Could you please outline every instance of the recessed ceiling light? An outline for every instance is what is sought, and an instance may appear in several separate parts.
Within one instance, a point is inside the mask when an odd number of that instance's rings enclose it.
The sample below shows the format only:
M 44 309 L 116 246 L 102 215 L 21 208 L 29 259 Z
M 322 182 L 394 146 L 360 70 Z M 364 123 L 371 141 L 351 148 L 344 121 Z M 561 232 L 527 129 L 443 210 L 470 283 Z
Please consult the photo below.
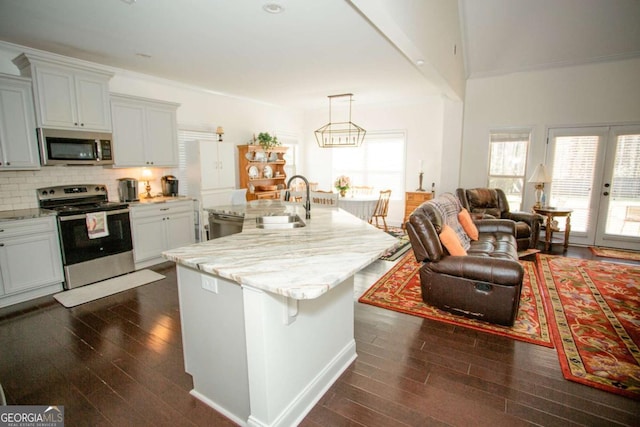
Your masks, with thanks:
M 276 3 L 268 3 L 263 6 L 263 10 L 264 10 L 269 13 L 274 14 L 278 14 L 283 12 L 285 8 L 281 5 Z
M 424 65 L 425 61 L 420 59 L 421 60 L 416 60 L 416 65 L 420 66 Z

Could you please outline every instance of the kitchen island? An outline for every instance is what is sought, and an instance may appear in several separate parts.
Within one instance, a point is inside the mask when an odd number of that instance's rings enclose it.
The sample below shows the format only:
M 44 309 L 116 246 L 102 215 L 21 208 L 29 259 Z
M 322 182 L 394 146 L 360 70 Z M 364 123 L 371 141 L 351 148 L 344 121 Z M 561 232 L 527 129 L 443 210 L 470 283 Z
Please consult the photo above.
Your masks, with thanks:
M 186 372 L 192 375 L 194 386 L 192 394 L 241 425 L 256 426 L 293 426 L 299 422 L 347 367 L 355 360 L 353 275 L 397 243 L 397 239 L 340 209 L 312 207 L 311 218 L 306 220 L 303 206 L 261 199 L 247 204 L 242 233 L 165 252 L 164 257 L 177 263 L 179 295 Z M 304 221 L 304 226 L 296 228 L 260 229 L 256 218 L 295 214 Z

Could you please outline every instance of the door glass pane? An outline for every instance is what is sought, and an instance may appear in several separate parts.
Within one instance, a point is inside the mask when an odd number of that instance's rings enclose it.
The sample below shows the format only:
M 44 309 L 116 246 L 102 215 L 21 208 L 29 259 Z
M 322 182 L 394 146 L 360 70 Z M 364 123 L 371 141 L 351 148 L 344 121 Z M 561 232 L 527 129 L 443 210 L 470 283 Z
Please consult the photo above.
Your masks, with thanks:
M 606 227 L 606 234 L 613 234 L 640 237 L 640 135 L 622 135 L 617 138 L 616 152 L 610 190 L 611 199 L 609 203 Z
M 585 232 L 589 229 L 590 206 L 599 139 L 599 136 L 566 136 L 555 138 L 551 189 L 549 196 L 549 205 L 557 208 L 574 209 L 571 218 L 572 231 Z

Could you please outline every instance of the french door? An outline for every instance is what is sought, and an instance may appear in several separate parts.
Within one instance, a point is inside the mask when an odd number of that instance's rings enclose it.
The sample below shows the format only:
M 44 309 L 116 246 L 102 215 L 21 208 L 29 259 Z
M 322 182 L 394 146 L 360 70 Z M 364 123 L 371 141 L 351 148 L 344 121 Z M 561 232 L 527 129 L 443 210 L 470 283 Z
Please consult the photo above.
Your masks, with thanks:
M 550 187 L 545 190 L 549 206 L 572 209 L 570 241 L 575 244 L 592 245 L 640 250 L 640 125 L 638 126 L 614 126 L 571 128 L 554 128 L 549 130 L 549 143 L 546 162 L 552 172 L 552 181 Z

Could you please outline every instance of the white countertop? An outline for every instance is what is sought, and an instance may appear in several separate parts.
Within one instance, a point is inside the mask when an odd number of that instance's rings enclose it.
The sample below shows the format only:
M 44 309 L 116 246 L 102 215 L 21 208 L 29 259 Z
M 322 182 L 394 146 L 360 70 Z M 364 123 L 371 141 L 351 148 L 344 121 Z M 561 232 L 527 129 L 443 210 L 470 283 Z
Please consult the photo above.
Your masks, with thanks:
M 310 299 L 317 298 L 374 261 L 386 251 L 398 243 L 397 239 L 348 213 L 336 208 L 311 207 L 311 219 L 306 220 L 304 208 L 298 204 L 285 203 L 274 200 L 251 201 L 245 208 L 245 218 L 242 233 L 163 252 L 164 257 L 179 264 L 228 279 L 247 286 L 297 299 Z M 265 230 L 256 227 L 256 217 L 276 213 L 297 213 L 307 226 L 295 229 Z

